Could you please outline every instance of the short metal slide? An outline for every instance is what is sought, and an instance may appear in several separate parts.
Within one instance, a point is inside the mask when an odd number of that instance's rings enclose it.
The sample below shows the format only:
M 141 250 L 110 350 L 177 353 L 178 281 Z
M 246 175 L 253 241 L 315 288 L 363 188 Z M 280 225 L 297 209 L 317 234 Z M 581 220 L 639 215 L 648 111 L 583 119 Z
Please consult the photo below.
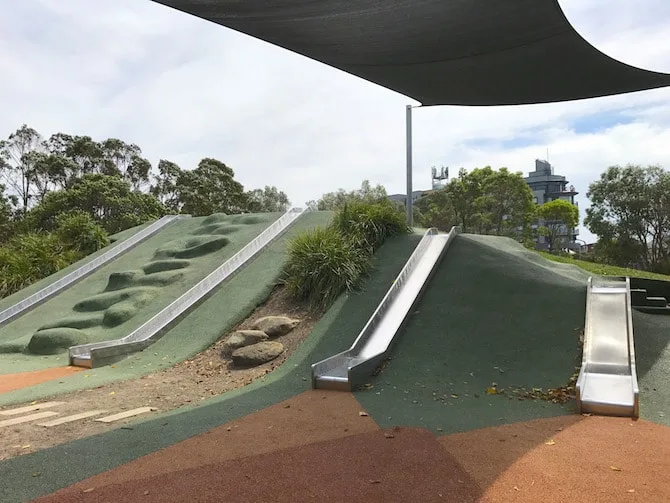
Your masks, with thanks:
M 102 254 L 23 300 L 0 312 L 0 327 L 6 324 L 30 310 L 45 302 L 59 293 L 65 290 L 139 244 L 155 234 L 169 224 L 178 219 L 191 217 L 189 215 L 168 215 L 158 220 Z
M 369 376 L 386 357 L 390 351 L 394 339 L 407 319 L 408 315 L 427 285 L 441 259 L 458 232 L 456 226 L 447 234 L 441 234 L 433 228 L 427 231 L 389 290 L 351 347 L 352 348 L 312 365 L 312 384 L 314 388 L 348 391 L 361 384 L 361 380 Z
M 630 278 L 589 278 L 587 290 L 586 313 L 582 364 L 576 387 L 577 402 L 582 413 L 590 413 L 629 417 L 639 417 L 639 391 L 636 372 L 632 318 Z
M 214 289 L 241 269 L 272 242 L 286 231 L 295 221 L 306 213 L 309 209 L 292 208 L 279 218 L 231 258 L 145 323 L 125 337 L 120 339 L 74 346 L 69 349 L 70 365 L 91 368 L 108 364 L 121 358 L 130 353 L 142 350 L 162 336 L 169 327 L 189 310 L 208 296 Z

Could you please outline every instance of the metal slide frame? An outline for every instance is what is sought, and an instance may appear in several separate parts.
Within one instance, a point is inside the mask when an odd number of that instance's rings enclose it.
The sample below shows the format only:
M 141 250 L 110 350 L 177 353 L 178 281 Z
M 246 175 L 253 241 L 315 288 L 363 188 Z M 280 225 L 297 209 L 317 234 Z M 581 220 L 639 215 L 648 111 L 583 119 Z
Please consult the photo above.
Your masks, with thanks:
M 74 346 L 69 349 L 70 365 L 91 368 L 116 361 L 128 354 L 144 349 L 158 339 L 178 320 L 191 309 L 207 297 L 213 290 L 240 270 L 253 258 L 287 230 L 299 218 L 311 209 L 292 208 L 280 217 L 236 254 L 157 314 L 128 335 L 120 339 Z
M 169 215 L 163 217 L 110 249 L 92 260 L 35 293 L 11 306 L 0 313 L 0 328 L 30 310 L 40 305 L 56 295 L 70 287 L 141 243 L 161 230 L 169 224 L 177 220 L 190 217 L 190 215 Z
M 636 371 L 632 317 L 630 278 L 592 278 L 588 279 L 583 353 L 581 370 L 576 384 L 576 399 L 581 412 L 628 417 L 639 417 L 639 390 Z
M 370 375 L 389 353 L 395 338 L 406 321 L 411 310 L 420 297 L 449 246 L 460 230 L 454 226 L 448 234 L 441 234 L 434 228 L 429 229 L 423 237 L 375 311 L 350 348 L 344 351 L 312 365 L 312 388 L 349 391 L 356 387 L 362 379 Z

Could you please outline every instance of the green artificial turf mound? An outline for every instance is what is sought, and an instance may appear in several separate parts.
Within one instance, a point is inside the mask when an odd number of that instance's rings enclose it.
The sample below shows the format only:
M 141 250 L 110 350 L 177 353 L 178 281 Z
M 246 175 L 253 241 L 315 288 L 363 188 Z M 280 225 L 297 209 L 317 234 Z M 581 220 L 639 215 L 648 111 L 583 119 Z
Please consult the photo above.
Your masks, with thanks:
M 116 429 L 103 434 L 0 462 L 0 480 L 11 480 L 12 484 L 0 485 L 0 502 L 25 501 L 55 490 L 203 432 L 211 428 L 287 399 L 310 388 L 311 364 L 349 347 L 372 314 L 413 251 L 421 236 L 414 234 L 391 238 L 375 255 L 374 266 L 360 293 L 341 296 L 316 325 L 309 337 L 279 368 L 253 383 L 202 403 L 198 407 L 181 409 L 144 421 L 134 423 L 132 429 Z M 206 322 L 208 316 L 218 316 L 218 323 L 209 321 L 210 331 L 224 330 L 234 319 L 225 317 L 230 305 L 244 298 L 257 302 L 249 305 L 250 310 L 270 293 L 272 286 L 259 292 L 258 281 L 271 270 L 277 278 L 286 259 L 286 242 L 278 242 L 229 283 L 236 295 L 225 304 L 221 304 L 226 297 L 224 288 L 185 320 Z M 332 216 L 329 212 L 314 212 L 305 216 L 292 232 L 294 236 L 314 226 L 326 226 Z M 109 375 L 110 369 L 103 368 L 89 374 L 87 381 L 103 382 L 103 374 Z M 154 345 L 165 344 L 153 361 L 159 363 L 166 347 L 173 344 L 167 338 L 173 331 Z M 139 366 L 142 362 L 130 359 L 120 363 Z M 7 395 L 17 395 L 13 392 L 0 395 L 0 405 Z M 146 351 L 137 356 L 147 361 Z M 34 472 L 40 472 L 40 478 L 31 477 Z M 84 382 L 80 373 L 75 377 Z M 68 377 L 66 383 L 75 382 Z M 249 297 L 254 290 L 257 296 Z
M 58 366 L 67 364 L 67 351 L 73 340 L 95 342 L 121 338 L 149 319 L 241 249 L 280 216 L 280 213 L 258 215 L 230 216 L 219 214 L 213 216 L 180 220 L 168 226 L 130 251 L 65 291 L 0 329 L 0 353 L 8 354 L 0 357 L 0 374 Z M 210 233 L 206 230 L 212 226 L 230 226 L 233 220 L 238 222 L 233 232 L 225 236 Z M 30 355 L 41 355 L 38 360 Z
M 507 395 L 487 394 L 487 389 L 552 388 L 567 384 L 579 362 L 579 334 L 584 325 L 587 275 L 573 267 L 546 261 L 506 237 L 461 235 L 456 238 L 442 260 L 419 305 L 400 334 L 390 360 L 378 376 L 370 378 L 371 389 L 355 393 L 357 397 L 383 428 L 398 424 L 429 428 L 436 432 L 450 433 L 534 418 L 572 413 L 574 408 L 541 401 L 510 400 Z

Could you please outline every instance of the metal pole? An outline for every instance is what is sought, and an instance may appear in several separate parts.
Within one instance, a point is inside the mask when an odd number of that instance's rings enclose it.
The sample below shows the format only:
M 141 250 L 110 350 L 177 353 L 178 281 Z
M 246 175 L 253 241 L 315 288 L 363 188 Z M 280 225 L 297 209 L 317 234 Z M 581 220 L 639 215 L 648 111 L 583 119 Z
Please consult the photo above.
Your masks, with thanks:
M 406 170 L 407 192 L 406 206 L 407 218 L 407 223 L 411 228 L 413 224 L 413 206 L 412 195 L 413 191 L 412 186 L 412 106 L 407 104 L 406 109 Z

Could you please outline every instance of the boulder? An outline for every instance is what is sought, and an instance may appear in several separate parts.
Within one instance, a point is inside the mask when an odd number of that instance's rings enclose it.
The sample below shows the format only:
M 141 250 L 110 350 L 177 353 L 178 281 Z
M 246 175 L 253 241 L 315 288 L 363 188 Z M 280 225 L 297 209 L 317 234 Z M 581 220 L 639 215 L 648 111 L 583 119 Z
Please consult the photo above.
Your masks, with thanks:
M 257 366 L 270 361 L 276 358 L 284 351 L 284 347 L 281 343 L 273 341 L 264 341 L 237 349 L 232 354 L 233 364 L 243 367 Z
M 241 330 L 232 333 L 231 335 L 227 337 L 222 346 L 222 355 L 228 355 L 236 349 L 268 340 L 268 336 L 265 332 L 258 330 Z
M 282 336 L 290 332 L 301 322 L 284 316 L 268 316 L 256 320 L 252 327 L 254 329 L 263 331 L 270 337 L 277 337 Z

